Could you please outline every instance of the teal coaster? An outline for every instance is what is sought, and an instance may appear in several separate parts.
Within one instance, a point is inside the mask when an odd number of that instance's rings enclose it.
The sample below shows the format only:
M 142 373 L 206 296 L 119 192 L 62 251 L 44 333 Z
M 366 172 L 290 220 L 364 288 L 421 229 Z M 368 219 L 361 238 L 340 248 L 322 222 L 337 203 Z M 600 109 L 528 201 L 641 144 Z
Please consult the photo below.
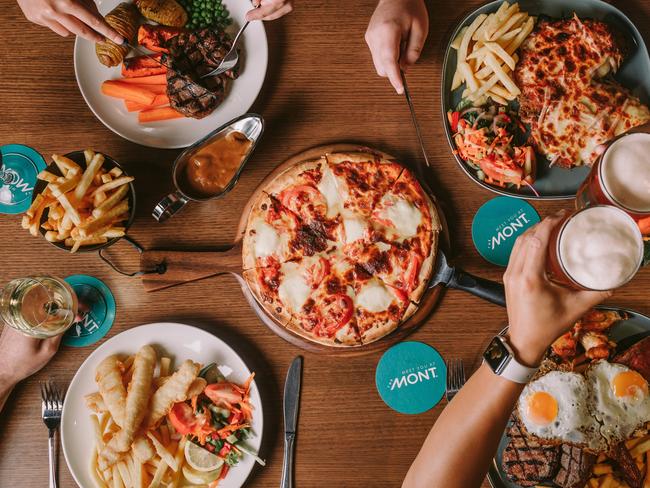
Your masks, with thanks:
M 18 214 L 26 211 L 32 203 L 32 196 L 38 173 L 46 168 L 46 164 L 42 156 L 32 148 L 18 144 L 8 144 L 0 147 L 0 152 L 2 156 L 2 161 L 0 167 L 0 213 L 9 214 Z
M 524 200 L 508 197 L 497 197 L 490 200 L 480 207 L 472 222 L 472 238 L 475 246 L 481 256 L 491 263 L 501 266 L 507 266 L 512 249 L 516 238 L 527 229 L 540 221 L 540 217 L 534 208 Z
M 77 347 L 84 347 L 95 343 L 104 337 L 110 329 L 114 321 L 116 307 L 113 295 L 109 288 L 101 281 L 94 277 L 86 275 L 74 275 L 64 279 L 71 286 L 77 295 L 79 304 L 80 320 L 72 325 L 65 334 L 63 338 L 63 345 Z
M 442 398 L 446 390 L 446 366 L 442 357 L 434 348 L 424 343 L 411 341 L 399 343 L 386 351 L 382 356 L 377 366 L 376 373 L 376 386 L 382 400 L 391 408 L 401 413 L 408 414 L 419 414 L 427 411 L 436 405 Z

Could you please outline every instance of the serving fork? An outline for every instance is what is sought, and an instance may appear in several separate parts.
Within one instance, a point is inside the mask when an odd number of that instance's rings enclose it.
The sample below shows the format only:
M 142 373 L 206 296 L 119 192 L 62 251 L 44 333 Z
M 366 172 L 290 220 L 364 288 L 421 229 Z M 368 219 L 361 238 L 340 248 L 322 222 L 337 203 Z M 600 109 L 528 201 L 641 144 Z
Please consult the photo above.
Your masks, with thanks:
M 463 386 L 465 384 L 466 380 L 463 362 L 461 358 L 452 358 L 447 361 L 447 378 L 446 397 L 448 402 L 452 400 L 453 398 Z
M 57 463 L 55 447 L 55 436 L 61 421 L 62 410 L 63 406 L 63 395 L 57 386 L 51 380 L 40 384 L 42 400 L 42 419 L 49 431 L 48 442 L 49 474 L 49 488 L 58 488 L 56 476 L 57 470 Z

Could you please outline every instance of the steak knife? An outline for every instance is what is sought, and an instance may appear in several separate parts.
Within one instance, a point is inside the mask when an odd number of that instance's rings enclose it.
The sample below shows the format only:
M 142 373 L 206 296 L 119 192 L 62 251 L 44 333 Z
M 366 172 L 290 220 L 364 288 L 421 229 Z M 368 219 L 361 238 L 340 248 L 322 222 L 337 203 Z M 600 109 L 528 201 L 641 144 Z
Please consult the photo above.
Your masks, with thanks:
M 427 167 L 430 167 L 430 165 L 426 151 L 419 123 L 418 122 L 408 87 L 404 71 L 400 70 L 401 77 L 404 89 L 404 93 L 409 109 L 411 117 L 417 136 L 422 153 Z
M 136 45 L 131 44 L 125 40 L 122 45 L 134 51 L 139 55 L 144 56 L 158 64 L 168 69 L 172 68 L 158 59 L 154 57 L 148 52 Z M 125 58 L 125 60 L 127 59 L 129 58 Z
M 283 407 L 284 419 L 284 459 L 281 483 L 281 488 L 293 488 L 293 478 L 294 456 L 295 446 L 294 446 L 297 429 L 301 382 L 302 366 L 302 356 L 297 356 L 293 361 L 287 374 L 284 389 L 284 403 Z
M 449 265 L 446 257 L 442 250 L 438 248 L 434 273 L 429 283 L 428 288 L 432 288 L 440 284 L 448 288 L 452 288 L 462 290 L 500 306 L 506 307 L 504 284 L 489 280 L 472 275 Z

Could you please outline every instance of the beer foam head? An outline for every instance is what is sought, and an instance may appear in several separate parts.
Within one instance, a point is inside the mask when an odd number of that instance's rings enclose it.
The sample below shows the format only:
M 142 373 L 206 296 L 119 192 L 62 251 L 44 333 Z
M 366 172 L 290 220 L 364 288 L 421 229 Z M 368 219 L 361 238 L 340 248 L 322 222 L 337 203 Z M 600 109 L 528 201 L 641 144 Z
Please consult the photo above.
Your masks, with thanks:
M 614 142 L 604 154 L 600 169 L 600 173 L 603 185 L 614 201 L 623 207 L 633 212 L 650 212 L 650 134 L 644 133 L 637 133 L 624 136 Z
M 562 231 L 558 251 L 565 270 L 574 281 L 586 288 L 597 290 L 607 290 L 616 288 L 627 282 L 637 271 L 641 261 L 643 252 L 643 241 L 639 230 L 633 219 L 620 209 L 609 206 L 594 206 L 578 212 L 567 221 Z

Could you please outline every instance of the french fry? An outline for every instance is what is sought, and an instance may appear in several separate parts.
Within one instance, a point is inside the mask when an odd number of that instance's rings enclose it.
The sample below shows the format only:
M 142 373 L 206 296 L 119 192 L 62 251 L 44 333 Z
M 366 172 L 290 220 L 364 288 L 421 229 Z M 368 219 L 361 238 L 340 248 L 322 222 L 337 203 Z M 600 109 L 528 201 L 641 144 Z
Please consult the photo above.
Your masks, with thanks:
M 80 235 L 83 237 L 88 237 L 98 230 L 112 222 L 115 218 L 125 212 L 128 212 L 129 204 L 127 200 L 123 200 L 113 208 L 108 211 L 99 217 L 92 220 L 87 220 L 79 227 Z
M 86 149 L 85 151 L 84 149 L 84 155 L 86 166 L 88 166 L 92 160 L 95 155 L 95 153 L 94 151 L 90 149 Z
M 71 191 L 78 183 L 80 179 L 79 175 L 75 175 L 70 178 L 68 178 L 61 183 L 51 183 L 49 186 L 51 189 L 53 197 L 57 198 L 62 195 Z
M 134 177 L 128 176 L 122 176 L 102 185 L 102 186 L 98 187 L 94 192 L 105 192 L 129 183 L 134 180 Z
M 465 62 L 460 62 L 458 65 L 458 69 L 462 77 L 466 81 L 469 91 L 475 91 L 479 89 L 478 83 L 469 65 Z
M 96 153 L 90 163 L 87 167 L 79 181 L 75 189 L 74 195 L 77 200 L 81 200 L 90 186 L 95 175 L 104 162 L 104 156 L 100 153 Z
M 594 475 L 599 476 L 604 475 L 609 473 L 613 473 L 613 469 L 611 465 L 609 464 L 604 463 L 594 464 L 592 471 Z
M 92 213 L 93 217 L 98 218 L 103 214 L 115 206 L 127 193 L 129 188 L 127 185 L 123 185 L 116 190 L 111 196 L 106 198 L 101 204 L 94 209 Z
M 491 51 L 503 61 L 511 70 L 515 70 L 515 61 L 498 43 L 494 42 L 489 42 L 485 44 L 485 48 Z
M 63 175 L 66 175 L 68 171 L 75 170 L 80 172 L 81 168 L 72 160 L 64 156 L 53 154 L 52 157 L 53 160 Z
M 93 211 L 97 209 L 107 198 L 106 194 L 103 192 L 93 193 L 93 205 L 95 208 L 94 207 Z
M 117 465 L 113 465 L 112 468 L 112 480 L 113 478 L 112 488 L 124 488 L 124 484 L 123 484 L 121 476 L 117 467 Z
M 93 446 L 91 453 L 90 458 L 89 472 L 94 483 L 97 488 L 108 488 L 108 486 L 102 478 L 99 473 L 97 465 L 97 446 Z
M 37 209 L 42 205 L 45 200 L 43 196 L 39 194 L 35 197 L 27 211 L 25 212 L 27 216 L 33 218 Z
M 31 224 L 31 221 L 29 216 L 28 215 L 24 215 L 21 220 L 21 227 L 24 229 L 29 229 Z
M 125 485 L 125 486 L 130 487 L 133 485 L 130 473 L 128 468 L 125 462 L 124 461 L 120 461 L 116 465 L 120 475 Z
M 488 53 L 485 57 L 486 65 L 491 67 L 499 79 L 499 80 L 509 92 L 516 95 L 520 94 L 520 90 L 513 81 L 506 73 L 496 59 L 492 53 Z
M 157 453 L 166 464 L 175 472 L 179 471 L 179 462 L 175 458 L 161 443 L 149 430 L 146 435 L 152 442 Z
M 161 483 L 168 466 L 164 460 L 161 460 L 156 469 L 152 480 L 150 484 L 149 483 L 149 488 L 159 488 L 161 485 Z
M 50 172 L 46 170 L 42 170 L 36 177 L 40 180 L 46 181 L 49 183 L 56 181 L 57 177 L 57 176 Z
M 74 224 L 78 226 L 81 224 L 81 217 L 77 211 L 72 205 L 70 201 L 66 195 L 63 194 L 59 196 L 58 195 L 57 199 Z
M 104 174 L 102 174 L 100 178 L 102 183 L 107 183 L 111 181 L 113 179 L 109 172 Z
M 168 376 L 171 362 L 171 359 L 168 357 L 162 357 L 160 360 L 160 375 L 161 377 Z
M 44 235 L 45 239 L 49 242 L 59 242 L 65 239 L 65 237 L 59 237 L 59 233 L 57 232 L 52 230 L 48 230 Z
M 123 173 L 123 172 L 120 167 L 115 166 L 115 167 L 111 169 L 108 173 L 108 174 L 112 175 L 113 178 L 116 178 L 122 175 Z
M 101 236 L 110 239 L 122 237 L 125 235 L 125 228 L 123 227 L 111 227 L 101 233 Z
M 184 462 L 184 452 L 185 444 L 187 441 L 186 437 L 182 437 L 180 441 L 176 450 L 175 460 L 178 464 L 178 469 L 173 473 L 172 478 L 169 484 L 169 488 L 176 488 L 180 480 L 182 473 L 182 469 Z
M 640 443 L 630 450 L 630 455 L 634 458 L 640 455 L 647 453 L 650 449 L 650 440 L 646 440 L 646 441 Z

